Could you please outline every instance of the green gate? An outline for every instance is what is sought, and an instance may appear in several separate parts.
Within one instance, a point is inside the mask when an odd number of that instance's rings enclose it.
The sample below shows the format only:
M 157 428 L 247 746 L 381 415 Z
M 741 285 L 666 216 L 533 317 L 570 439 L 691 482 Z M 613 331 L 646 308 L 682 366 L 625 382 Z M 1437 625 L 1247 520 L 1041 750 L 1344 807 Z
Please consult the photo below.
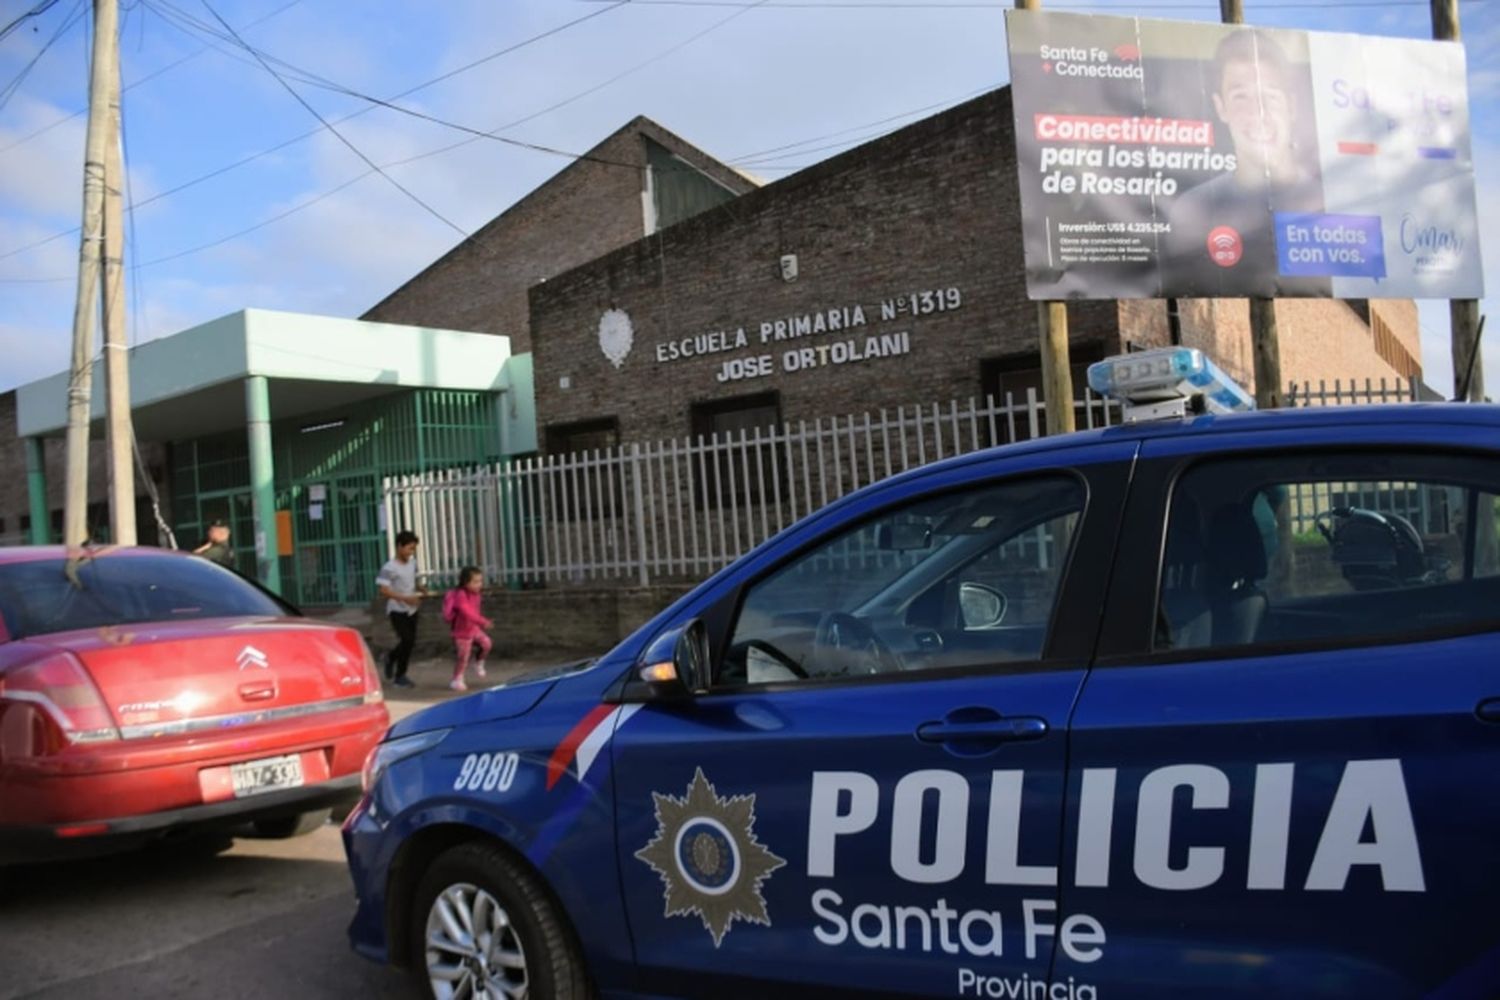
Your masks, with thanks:
M 417 389 L 314 416 L 272 423 L 277 515 L 276 536 L 284 597 L 299 605 L 366 605 L 374 598 L 374 577 L 386 557 L 387 541 L 381 479 L 445 468 L 493 463 L 499 457 L 498 393 Z M 235 432 L 173 444 L 171 452 L 173 492 L 172 507 L 179 544 L 188 549 L 200 543 L 208 521 L 221 516 L 230 521 L 241 570 L 254 574 L 254 554 L 248 517 L 249 479 L 248 445 L 245 433 Z

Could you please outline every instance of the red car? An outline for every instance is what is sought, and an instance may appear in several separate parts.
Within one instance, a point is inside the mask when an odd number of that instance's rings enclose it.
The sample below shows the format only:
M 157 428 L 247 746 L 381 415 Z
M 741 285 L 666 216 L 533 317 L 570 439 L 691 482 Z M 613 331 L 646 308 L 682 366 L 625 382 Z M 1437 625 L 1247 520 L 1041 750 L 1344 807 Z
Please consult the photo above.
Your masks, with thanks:
M 310 831 L 325 822 L 331 808 L 357 799 L 363 762 L 390 724 L 376 668 L 361 635 L 348 628 L 312 622 L 259 586 L 207 560 L 158 549 L 101 547 L 82 550 L 71 564 L 63 547 L 0 548 L 0 863 L 100 852 L 193 828 L 253 823 L 264 836 L 290 836 Z

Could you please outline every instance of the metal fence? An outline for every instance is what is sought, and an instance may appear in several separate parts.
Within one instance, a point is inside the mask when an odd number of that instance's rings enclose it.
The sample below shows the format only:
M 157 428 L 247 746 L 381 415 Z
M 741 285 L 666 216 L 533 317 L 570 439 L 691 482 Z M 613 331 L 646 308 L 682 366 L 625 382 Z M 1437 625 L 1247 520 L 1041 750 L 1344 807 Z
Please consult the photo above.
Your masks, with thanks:
M 1424 535 L 1444 533 L 1448 530 L 1450 512 L 1445 488 L 1404 482 L 1363 482 L 1331 482 L 1299 485 L 1291 489 L 1288 496 L 1289 516 L 1293 532 L 1299 534 L 1315 531 L 1320 516 L 1335 508 L 1356 507 L 1399 516 L 1409 521 Z M 1420 398 L 1420 380 L 1414 377 L 1409 379 L 1344 380 L 1292 383 L 1287 391 L 1286 406 L 1297 407 L 1411 402 Z
M 392 544 L 397 530 L 410 528 L 422 539 L 422 563 L 428 583 L 451 583 L 464 565 L 478 566 L 488 578 L 530 585 L 630 580 L 639 583 L 701 579 L 811 512 L 856 489 L 908 469 L 991 446 L 1042 436 L 1045 430 L 1045 406 L 1030 389 L 1023 399 L 949 401 L 797 422 L 737 434 L 691 436 L 384 480 L 385 521 Z M 1119 422 L 1119 405 L 1088 393 L 1074 404 L 1077 427 L 1092 428 Z
M 1409 379 L 1334 379 L 1330 387 L 1328 380 L 1295 382 L 1290 383 L 1284 402 L 1285 407 L 1298 407 L 1408 402 L 1418 400 L 1420 381 L 1416 376 Z
M 479 567 L 489 580 L 529 586 L 615 581 L 648 582 L 700 580 L 807 514 L 860 487 L 914 467 L 986 447 L 1038 437 L 1045 432 L 1045 406 L 1030 389 L 1025 397 L 914 405 L 717 436 L 690 436 L 383 480 L 384 521 L 392 548 L 396 531 L 410 528 L 421 538 L 423 574 L 430 584 L 447 585 L 466 564 Z M 1289 407 L 1403 401 L 1415 398 L 1416 381 L 1292 383 L 1287 393 Z M 1119 422 L 1119 405 L 1087 392 L 1074 406 L 1080 430 Z M 1307 528 L 1327 497 L 1299 495 Z

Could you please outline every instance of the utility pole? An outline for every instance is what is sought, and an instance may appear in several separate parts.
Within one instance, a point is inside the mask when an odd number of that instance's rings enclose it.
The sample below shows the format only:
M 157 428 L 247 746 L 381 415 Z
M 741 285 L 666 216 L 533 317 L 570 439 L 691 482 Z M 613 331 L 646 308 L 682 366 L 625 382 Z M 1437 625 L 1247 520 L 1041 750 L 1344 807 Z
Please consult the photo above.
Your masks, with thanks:
M 1061 301 L 1043 301 L 1037 303 L 1037 309 L 1043 395 L 1048 435 L 1072 432 L 1076 428 L 1073 400 L 1072 374 L 1069 357 L 1069 329 L 1066 303 Z M 1023 10 L 1041 10 L 1041 0 L 1016 0 L 1016 8 Z
M 105 75 L 107 88 L 104 195 L 104 231 L 101 299 L 106 385 L 106 439 L 111 542 L 120 545 L 137 544 L 133 454 L 127 348 L 125 329 L 123 249 L 123 193 L 126 181 L 123 170 L 120 66 L 117 45 L 110 45 L 112 56 Z
M 1464 401 L 1483 401 L 1485 397 L 1482 358 L 1478 355 L 1479 337 L 1479 302 L 1471 299 L 1450 299 L 1451 349 L 1455 386 L 1455 391 L 1464 387 L 1464 373 L 1469 370 L 1472 360 L 1472 372 Z M 1432 34 L 1434 39 L 1460 41 L 1461 33 L 1458 0 L 1431 0 Z
M 100 275 L 107 134 L 106 113 L 109 95 L 109 69 L 117 57 L 118 33 L 118 10 L 116 0 L 94 0 L 95 20 L 90 79 L 90 98 L 84 162 L 83 218 L 68 395 L 67 458 L 62 542 L 73 548 L 89 541 L 87 518 L 89 447 L 89 428 L 91 415 L 93 316 Z
M 1261 409 L 1279 408 L 1283 401 L 1283 393 L 1278 330 L 1274 299 L 1252 297 L 1249 301 L 1249 322 L 1251 335 L 1256 408 Z M 1243 24 L 1244 20 L 1242 0 L 1220 0 L 1221 22 L 1231 24 Z

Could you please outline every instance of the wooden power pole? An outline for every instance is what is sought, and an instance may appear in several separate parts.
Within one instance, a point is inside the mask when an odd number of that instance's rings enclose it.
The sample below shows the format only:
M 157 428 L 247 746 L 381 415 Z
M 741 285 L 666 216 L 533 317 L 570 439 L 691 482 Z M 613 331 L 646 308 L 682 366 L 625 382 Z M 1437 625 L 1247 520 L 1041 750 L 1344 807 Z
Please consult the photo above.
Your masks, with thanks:
M 107 120 L 110 68 L 117 58 L 118 32 L 118 9 L 116 0 L 94 0 L 95 19 L 90 79 L 90 96 L 83 176 L 83 218 L 68 395 L 67 457 L 62 541 L 69 546 L 79 546 L 90 540 L 87 517 L 92 375 L 93 319 L 100 274 L 103 233 L 103 208 L 108 135 Z
M 1047 431 L 1049 435 L 1072 432 L 1075 428 L 1074 400 L 1069 352 L 1069 332 L 1067 306 L 1063 301 L 1044 301 L 1037 304 L 1039 346 Z M 1041 10 L 1041 0 L 1016 0 L 1016 8 L 1024 10 Z
M 120 66 L 117 45 L 111 45 L 112 57 L 106 72 L 107 89 L 104 193 L 104 231 L 101 299 L 106 387 L 106 440 L 111 542 L 121 545 L 137 544 L 133 455 L 134 437 L 131 424 L 127 345 L 125 331 L 123 193 L 126 182 L 123 169 Z
M 1465 387 L 1466 372 L 1470 372 L 1464 401 L 1485 401 L 1482 359 L 1479 355 L 1479 303 L 1473 299 L 1450 300 L 1451 350 L 1456 394 Z M 1460 41 L 1461 33 L 1458 0 L 1431 0 L 1432 32 L 1434 40 Z
M 1283 401 L 1283 394 L 1279 344 L 1279 336 L 1274 299 L 1250 298 L 1249 303 L 1249 320 L 1251 337 L 1256 408 L 1267 409 L 1280 407 Z M 1242 0 L 1220 0 L 1221 19 L 1224 23 L 1242 24 L 1244 20 Z

